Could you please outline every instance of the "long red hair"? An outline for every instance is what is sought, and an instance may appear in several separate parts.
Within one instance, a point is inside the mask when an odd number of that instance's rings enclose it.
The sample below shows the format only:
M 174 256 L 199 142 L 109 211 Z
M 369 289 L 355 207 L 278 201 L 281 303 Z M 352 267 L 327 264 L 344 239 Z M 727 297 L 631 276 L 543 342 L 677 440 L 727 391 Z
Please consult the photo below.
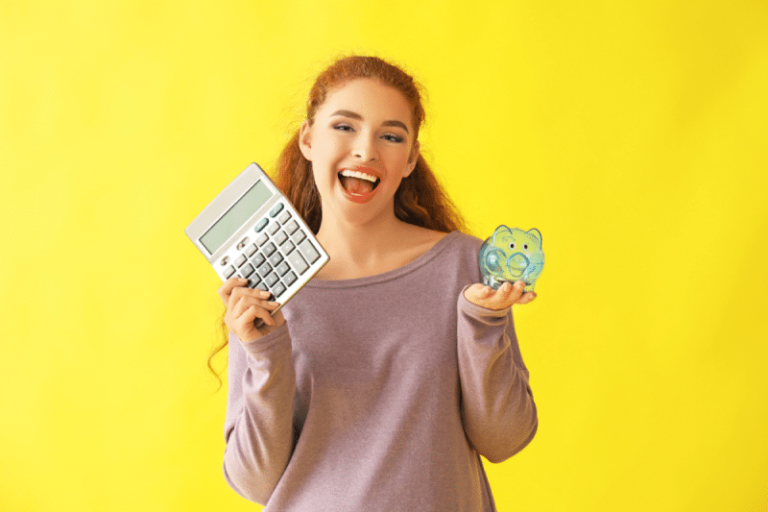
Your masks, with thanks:
M 314 116 L 331 91 L 354 79 L 363 78 L 374 79 L 401 92 L 410 105 L 414 132 L 414 141 L 418 141 L 418 133 L 426 118 L 419 84 L 408 74 L 400 68 L 377 57 L 367 56 L 350 56 L 338 60 L 319 75 L 308 95 L 306 118 L 310 124 L 314 123 Z M 414 171 L 402 181 L 395 195 L 395 216 L 402 221 L 441 232 L 466 229 L 465 221 L 436 178 L 423 156 L 419 154 Z M 322 218 L 320 196 L 315 184 L 311 164 L 303 155 L 299 147 L 299 129 L 280 153 L 274 180 L 315 234 L 319 231 Z M 226 332 L 224 327 L 225 341 L 213 351 L 208 360 L 208 367 L 219 378 L 211 364 L 212 358 L 227 345 Z

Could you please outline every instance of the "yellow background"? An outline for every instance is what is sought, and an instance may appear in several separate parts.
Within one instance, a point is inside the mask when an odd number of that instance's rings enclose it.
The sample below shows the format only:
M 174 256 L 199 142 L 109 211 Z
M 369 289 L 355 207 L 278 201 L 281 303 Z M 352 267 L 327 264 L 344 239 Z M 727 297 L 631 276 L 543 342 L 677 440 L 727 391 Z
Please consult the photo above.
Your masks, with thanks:
M 469 220 L 474 235 L 484 238 L 500 223 L 542 230 L 547 261 L 534 304 L 516 309 L 517 328 L 539 410 L 541 427 L 533 443 L 513 459 L 487 469 L 500 511 L 768 511 L 768 348 L 766 244 L 768 229 L 768 6 L 765 1 L 633 1 L 475 2 L 378 2 L 0 1 L 0 340 L 0 511 L 112 511 L 259 510 L 228 489 L 221 474 L 225 396 L 204 366 L 220 313 L 216 276 L 183 233 L 186 226 L 218 191 L 253 160 L 272 170 L 279 150 L 300 121 L 303 103 L 314 75 L 339 55 L 362 51 L 391 59 L 415 74 L 428 90 L 428 122 L 421 141 L 440 177 Z

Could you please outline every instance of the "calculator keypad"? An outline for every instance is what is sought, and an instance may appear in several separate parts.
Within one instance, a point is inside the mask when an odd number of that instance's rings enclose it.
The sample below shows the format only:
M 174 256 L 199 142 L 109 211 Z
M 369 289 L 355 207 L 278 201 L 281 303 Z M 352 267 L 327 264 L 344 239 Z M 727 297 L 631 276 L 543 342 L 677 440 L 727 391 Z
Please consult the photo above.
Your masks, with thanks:
M 251 242 L 241 243 L 237 248 L 237 252 L 224 257 L 221 262 L 226 268 L 224 275 L 226 280 L 235 275 L 248 279 L 248 287 L 270 291 L 278 299 L 283 293 L 320 258 L 320 254 L 283 203 L 279 203 L 262 219 L 252 228 L 257 237 Z

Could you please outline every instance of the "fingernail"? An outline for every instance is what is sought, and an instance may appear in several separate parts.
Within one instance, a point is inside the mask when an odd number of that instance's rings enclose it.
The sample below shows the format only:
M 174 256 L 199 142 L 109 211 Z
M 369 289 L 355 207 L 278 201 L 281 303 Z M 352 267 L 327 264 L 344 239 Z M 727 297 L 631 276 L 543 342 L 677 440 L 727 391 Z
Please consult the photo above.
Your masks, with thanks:
M 272 301 L 268 302 L 268 305 L 273 306 L 275 307 L 279 305 L 279 303 L 277 302 Z
M 270 297 L 271 293 L 267 291 L 261 291 L 260 294 L 261 297 L 266 298 Z

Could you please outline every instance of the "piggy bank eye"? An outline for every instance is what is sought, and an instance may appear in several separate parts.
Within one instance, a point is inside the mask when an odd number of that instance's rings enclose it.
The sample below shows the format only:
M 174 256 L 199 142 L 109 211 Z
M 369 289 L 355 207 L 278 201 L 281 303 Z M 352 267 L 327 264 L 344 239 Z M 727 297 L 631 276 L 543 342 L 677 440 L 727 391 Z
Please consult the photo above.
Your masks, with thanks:
M 515 243 L 513 242 L 512 242 L 509 244 L 509 248 L 512 249 L 516 248 L 515 247 Z
M 528 244 L 524 244 L 523 247 L 524 250 L 527 250 L 528 248 Z

